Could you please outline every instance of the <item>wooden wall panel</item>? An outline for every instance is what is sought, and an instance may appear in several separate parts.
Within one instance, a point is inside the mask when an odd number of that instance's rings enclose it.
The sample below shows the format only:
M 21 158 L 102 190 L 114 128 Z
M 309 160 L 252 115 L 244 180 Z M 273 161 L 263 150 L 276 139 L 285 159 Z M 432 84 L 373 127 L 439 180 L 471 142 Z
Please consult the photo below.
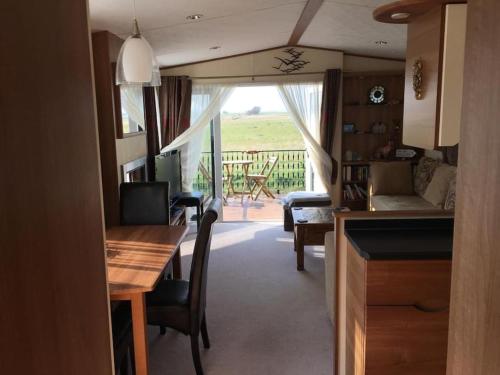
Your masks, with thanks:
M 90 48 L 87 0 L 59 1 L 53 0 L 24 2 L 5 0 L 1 4 L 0 19 L 5 31 L 0 39 L 2 82 L 0 90 L 1 121 L 0 152 L 2 163 L 2 177 L 0 181 L 0 301 L 2 308 L 0 315 L 0 361 L 2 374 L 83 375 L 108 375 L 113 373 L 103 233 L 103 225 L 94 93 Z
M 415 21 L 408 25 L 408 44 L 406 60 L 404 111 L 403 143 L 409 145 L 426 149 L 433 149 L 435 145 L 436 122 L 440 64 L 441 31 L 442 7 L 437 5 L 434 9 L 419 17 Z M 413 65 L 419 57 L 424 61 L 423 76 L 423 99 L 416 101 L 413 86 Z
M 500 87 L 500 2 L 496 0 L 468 0 L 468 11 L 464 90 L 457 195 L 452 282 L 448 363 L 448 375 L 491 375 L 500 373 L 500 230 Z
M 113 83 L 112 70 L 111 61 L 115 62 L 119 51 L 115 44 L 121 43 L 119 38 L 106 31 L 92 33 L 93 64 L 94 64 L 96 92 L 97 112 L 99 121 L 98 125 L 101 162 L 103 193 L 103 198 L 105 221 L 107 227 L 119 224 L 119 173 L 117 165 L 116 134 Z

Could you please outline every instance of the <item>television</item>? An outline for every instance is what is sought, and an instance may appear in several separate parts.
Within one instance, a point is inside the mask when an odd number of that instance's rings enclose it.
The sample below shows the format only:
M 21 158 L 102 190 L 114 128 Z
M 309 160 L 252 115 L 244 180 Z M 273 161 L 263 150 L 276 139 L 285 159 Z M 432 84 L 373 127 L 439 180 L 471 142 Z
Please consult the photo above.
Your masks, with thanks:
M 155 176 L 156 181 L 168 181 L 170 186 L 169 193 L 170 207 L 174 206 L 180 192 L 182 192 L 182 183 L 181 164 L 180 151 L 174 150 L 169 152 L 160 154 L 155 157 Z

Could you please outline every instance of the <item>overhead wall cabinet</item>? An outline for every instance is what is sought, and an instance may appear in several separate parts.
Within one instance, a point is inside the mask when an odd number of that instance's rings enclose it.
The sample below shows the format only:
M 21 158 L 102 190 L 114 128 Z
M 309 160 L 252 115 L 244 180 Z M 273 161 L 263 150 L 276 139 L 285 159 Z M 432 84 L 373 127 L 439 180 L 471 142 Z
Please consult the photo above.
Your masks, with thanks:
M 411 19 L 408 25 L 408 40 L 406 65 L 403 143 L 409 145 L 426 149 L 431 149 L 441 146 L 452 146 L 459 143 L 463 86 L 464 55 L 467 11 L 467 4 L 448 4 L 434 7 L 427 12 Z

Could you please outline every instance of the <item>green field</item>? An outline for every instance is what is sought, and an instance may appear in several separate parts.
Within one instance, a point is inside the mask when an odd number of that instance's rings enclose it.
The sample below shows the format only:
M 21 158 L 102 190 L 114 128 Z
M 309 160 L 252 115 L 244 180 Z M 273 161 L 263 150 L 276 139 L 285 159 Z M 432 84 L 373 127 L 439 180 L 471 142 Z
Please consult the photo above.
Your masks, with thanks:
M 266 113 L 268 114 L 250 115 L 241 115 L 223 114 L 221 121 L 222 143 L 222 147 L 223 151 L 236 150 L 273 150 L 304 149 L 304 143 L 301 135 L 289 117 L 287 113 Z
M 289 191 L 304 190 L 304 151 L 280 152 L 276 150 L 304 150 L 305 146 L 301 135 L 286 113 L 264 113 L 257 115 L 245 115 L 224 113 L 221 117 L 222 148 L 224 160 L 249 159 L 253 161 L 250 171 L 255 173 L 260 171 L 266 160 L 271 156 L 278 156 L 278 162 L 267 185 L 275 192 L 284 193 Z M 204 153 L 201 160 L 205 166 L 211 167 L 210 148 L 210 131 L 207 127 L 204 137 Z M 237 190 L 242 188 L 243 180 L 243 171 L 241 165 L 236 165 L 234 169 L 234 185 Z M 208 189 L 207 182 L 199 172 L 195 182 L 195 189 L 202 191 Z M 252 150 L 261 151 L 257 154 L 247 154 L 243 152 Z

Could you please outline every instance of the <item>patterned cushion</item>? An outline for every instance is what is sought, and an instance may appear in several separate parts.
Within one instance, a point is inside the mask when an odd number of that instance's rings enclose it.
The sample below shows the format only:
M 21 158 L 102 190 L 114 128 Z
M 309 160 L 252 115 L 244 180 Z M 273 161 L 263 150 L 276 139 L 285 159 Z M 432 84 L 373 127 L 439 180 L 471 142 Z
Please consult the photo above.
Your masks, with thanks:
M 448 191 L 446 199 L 444 205 L 444 209 L 447 210 L 453 210 L 455 209 L 455 205 L 456 185 L 456 174 L 451 180 L 450 182 Z
M 426 190 L 428 185 L 432 179 L 435 169 L 440 165 L 441 161 L 428 157 L 422 157 L 419 162 L 415 170 L 414 183 L 414 190 L 418 195 L 423 196 Z
M 423 196 L 423 198 L 434 205 L 438 207 L 443 208 L 449 189 L 450 182 L 456 175 L 456 167 L 452 166 L 448 164 L 442 164 L 436 168 L 431 181 L 428 186 Z

